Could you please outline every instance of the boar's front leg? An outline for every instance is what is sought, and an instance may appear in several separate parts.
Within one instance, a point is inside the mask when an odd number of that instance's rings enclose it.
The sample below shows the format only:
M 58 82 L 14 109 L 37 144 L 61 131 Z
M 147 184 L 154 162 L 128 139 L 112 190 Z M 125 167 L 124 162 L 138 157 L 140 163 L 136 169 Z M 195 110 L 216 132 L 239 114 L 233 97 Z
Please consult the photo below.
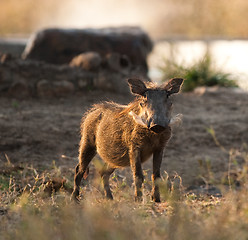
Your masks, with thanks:
M 131 148 L 130 151 L 130 163 L 133 174 L 133 177 L 135 185 L 135 200 L 137 201 L 141 201 L 142 199 L 142 186 L 144 179 L 143 173 L 142 171 L 140 153 L 140 149 L 136 148 Z
M 160 195 L 158 183 L 158 179 L 160 179 L 160 170 L 162 159 L 163 154 L 163 150 L 158 150 L 160 151 L 155 151 L 153 154 L 153 166 L 152 183 L 153 186 L 152 191 L 152 200 L 156 202 L 160 202 Z

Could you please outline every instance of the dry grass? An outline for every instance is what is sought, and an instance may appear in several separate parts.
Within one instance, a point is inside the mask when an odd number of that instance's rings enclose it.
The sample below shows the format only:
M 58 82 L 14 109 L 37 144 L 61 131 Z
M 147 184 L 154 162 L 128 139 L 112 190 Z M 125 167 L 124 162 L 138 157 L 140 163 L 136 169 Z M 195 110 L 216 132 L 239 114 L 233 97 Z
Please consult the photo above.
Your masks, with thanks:
M 210 198 L 194 199 L 191 195 L 180 200 L 172 199 L 166 203 L 156 204 L 149 202 L 138 204 L 131 199 L 119 197 L 115 200 L 110 202 L 102 199 L 97 193 L 86 194 L 86 198 L 81 205 L 74 205 L 70 203 L 68 194 L 60 193 L 48 198 L 39 197 L 38 194 L 30 195 L 24 194 L 13 203 L 8 206 L 8 212 L 1 216 L 1 235 L 2 239 L 110 239 L 125 239 L 129 238 L 136 239 L 221 239 L 247 239 L 248 235 L 248 215 L 247 192 L 231 192 L 221 199 Z
M 1 172 L 0 185 L 1 189 L 0 194 L 0 239 L 106 239 L 210 239 L 248 239 L 248 205 L 247 176 L 248 156 L 246 151 L 235 155 L 233 149 L 230 153 L 230 173 L 235 170 L 240 183 L 238 188 L 235 182 L 228 181 L 229 185 L 221 185 L 223 196 L 219 197 L 186 193 L 182 186 L 175 188 L 176 178 L 172 182 L 172 190 L 168 192 L 166 174 L 161 182 L 163 203 L 158 204 L 150 201 L 150 181 L 146 179 L 144 191 L 144 199 L 142 203 L 136 203 L 133 199 L 133 188 L 125 183 L 125 179 L 116 176 L 112 177 L 112 187 L 115 197 L 114 201 L 105 200 L 102 193 L 101 184 L 98 177 L 90 180 L 87 186 L 82 187 L 84 198 L 79 205 L 70 202 L 70 195 L 73 173 L 69 171 L 67 175 L 62 176 L 58 168 L 54 165 L 49 169 L 39 172 L 31 167 L 26 166 L 14 172 L 7 171 L 11 166 L 10 161 L 1 167 L 6 170 Z M 235 165 L 235 158 L 241 154 L 245 162 L 243 167 Z M 51 178 L 54 180 L 53 185 L 56 191 L 50 191 Z M 58 188 L 54 185 L 61 183 Z M 67 181 L 61 181 L 62 177 Z M 215 137 L 213 130 L 211 134 Z
M 0 239 L 40 240 L 47 239 L 111 239 L 115 240 L 134 239 L 150 239 L 189 240 L 193 239 L 202 240 L 222 239 L 229 240 L 242 240 L 248 239 L 248 150 L 245 144 L 239 149 L 227 149 L 220 144 L 214 130 L 211 126 L 208 130 L 219 149 L 228 153 L 229 157 L 229 170 L 221 182 L 215 180 L 211 171 L 211 166 L 207 163 L 203 167 L 206 171 L 201 174 L 207 186 L 213 184 L 221 189 L 223 195 L 218 197 L 210 194 L 203 194 L 192 191 L 186 191 L 182 185 L 180 176 L 176 175 L 171 180 L 165 172 L 160 183 L 162 203 L 155 203 L 150 200 L 151 181 L 146 178 L 143 191 L 144 197 L 143 202 L 133 202 L 133 187 L 127 183 L 125 178 L 117 174 L 112 177 L 111 184 L 115 199 L 113 201 L 103 198 L 103 191 L 99 177 L 89 177 L 87 185 L 81 187 L 83 195 L 80 205 L 70 201 L 70 197 L 73 178 L 73 170 L 69 168 L 66 173 L 61 174 L 61 169 L 53 163 L 49 169 L 37 170 L 31 166 L 14 166 L 6 154 L 6 163 L 1 162 L 0 179 Z M 99 160 L 94 159 L 96 169 Z M 237 163 L 242 161 L 242 165 Z

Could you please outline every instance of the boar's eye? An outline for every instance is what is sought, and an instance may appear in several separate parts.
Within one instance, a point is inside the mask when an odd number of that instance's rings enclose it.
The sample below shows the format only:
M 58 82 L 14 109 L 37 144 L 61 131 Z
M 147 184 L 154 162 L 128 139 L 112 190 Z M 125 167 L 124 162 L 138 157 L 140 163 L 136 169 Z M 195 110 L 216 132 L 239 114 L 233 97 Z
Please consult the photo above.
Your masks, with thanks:
M 147 92 L 146 92 L 142 95 L 143 97 L 143 99 L 147 99 Z
M 141 107 L 144 107 L 146 105 L 147 101 L 145 100 L 139 103 Z

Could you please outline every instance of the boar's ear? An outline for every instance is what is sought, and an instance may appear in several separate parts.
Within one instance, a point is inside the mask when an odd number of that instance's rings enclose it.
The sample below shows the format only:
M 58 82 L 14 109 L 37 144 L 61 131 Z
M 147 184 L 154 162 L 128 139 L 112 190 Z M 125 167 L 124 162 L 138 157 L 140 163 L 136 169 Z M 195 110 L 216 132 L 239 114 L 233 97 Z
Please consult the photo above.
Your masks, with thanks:
M 147 89 L 144 83 L 144 82 L 139 79 L 135 78 L 132 78 L 127 80 L 130 87 L 131 92 L 135 94 L 142 95 L 145 93 Z
M 169 82 L 166 83 L 161 87 L 168 92 L 168 95 L 175 94 L 173 93 L 178 93 L 183 82 L 183 79 L 181 78 L 172 78 L 174 79 L 170 79 Z

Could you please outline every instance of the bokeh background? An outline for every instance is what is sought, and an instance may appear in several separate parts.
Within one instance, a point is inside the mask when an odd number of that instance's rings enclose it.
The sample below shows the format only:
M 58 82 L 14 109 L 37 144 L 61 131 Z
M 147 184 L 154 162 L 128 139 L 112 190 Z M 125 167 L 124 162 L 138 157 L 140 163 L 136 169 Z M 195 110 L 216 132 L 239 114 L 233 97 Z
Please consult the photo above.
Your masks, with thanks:
M 145 0 L 128 0 L 124 1 L 108 0 L 103 1 L 93 0 L 88 1 L 84 0 L 55 0 L 51 1 L 47 0 L 0 0 L 0 33 L 2 36 L 19 34 L 24 35 L 29 34 L 38 29 L 48 27 L 97 27 L 127 25 L 139 25 L 149 32 L 152 37 L 157 39 L 161 38 L 176 37 L 182 36 L 194 39 L 210 37 L 217 38 L 246 38 L 248 33 L 248 2 L 245 0 L 232 0 L 228 1 L 224 0 L 162 0 L 155 0 L 151 1 Z
M 108 0 L 103 1 L 93 0 L 88 1 L 84 0 L 21 0 L 0 0 L 0 38 L 28 38 L 32 32 L 45 28 L 52 27 L 80 28 L 95 27 L 118 26 L 140 26 L 149 34 L 156 44 L 154 50 L 149 59 L 150 72 L 151 78 L 158 79 L 161 77 L 157 67 L 161 62 L 164 57 L 168 58 L 173 57 L 181 64 L 188 65 L 200 58 L 207 50 L 212 54 L 216 67 L 234 74 L 240 85 L 243 89 L 248 89 L 248 85 L 247 81 L 248 75 L 247 65 L 248 47 L 248 41 L 246 41 L 248 34 L 248 1 L 246 0 L 171 0 L 155 0 L 151 1 L 145 0 L 128 0 L 124 1 Z

